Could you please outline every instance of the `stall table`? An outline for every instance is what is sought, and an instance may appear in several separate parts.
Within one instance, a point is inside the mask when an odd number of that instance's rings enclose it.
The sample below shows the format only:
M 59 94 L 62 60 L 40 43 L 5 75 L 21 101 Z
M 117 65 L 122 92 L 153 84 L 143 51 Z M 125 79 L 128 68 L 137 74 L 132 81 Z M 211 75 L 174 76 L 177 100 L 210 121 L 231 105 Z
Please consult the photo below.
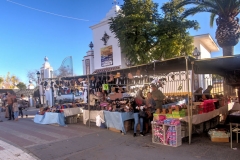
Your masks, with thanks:
M 89 116 L 89 110 L 83 110 L 83 124 L 87 125 L 86 124 L 86 123 L 89 119 L 91 122 L 96 122 L 96 116 L 99 115 L 100 115 L 101 118 L 104 119 L 103 110 L 97 111 L 99 110 L 90 110 L 90 119 Z
M 64 115 L 66 117 L 75 115 L 80 114 L 84 113 L 83 112 L 83 108 L 81 107 L 77 107 L 75 108 L 69 108 L 63 109 Z
M 234 112 L 227 116 L 226 123 L 226 124 L 229 123 L 230 125 L 230 143 L 231 141 L 230 146 L 232 149 L 232 132 L 235 132 L 236 133 L 237 141 L 238 144 L 238 133 L 240 133 L 240 127 L 239 129 L 240 119 L 240 112 L 238 111 L 239 112 Z M 233 129 L 233 125 L 235 126 Z
M 43 115 L 35 115 L 34 120 L 35 123 L 42 124 L 59 124 L 61 126 L 65 126 L 64 118 L 64 114 L 62 113 L 44 112 L 46 113 Z
M 109 128 L 111 128 L 109 127 L 114 128 L 118 130 L 121 130 L 122 132 L 122 133 L 126 134 L 126 132 L 124 126 L 124 121 L 131 119 L 135 119 L 135 121 L 138 121 L 138 113 L 128 112 L 116 112 L 104 111 L 105 121 L 107 127 Z
M 216 109 L 207 113 L 200 114 L 194 115 L 192 117 L 192 124 L 198 124 L 208 121 L 213 118 L 221 114 L 227 114 L 228 112 L 228 106 L 223 106 L 225 107 L 221 107 L 218 109 Z M 182 121 L 184 121 L 188 123 L 189 121 L 188 116 L 183 117 L 179 118 Z

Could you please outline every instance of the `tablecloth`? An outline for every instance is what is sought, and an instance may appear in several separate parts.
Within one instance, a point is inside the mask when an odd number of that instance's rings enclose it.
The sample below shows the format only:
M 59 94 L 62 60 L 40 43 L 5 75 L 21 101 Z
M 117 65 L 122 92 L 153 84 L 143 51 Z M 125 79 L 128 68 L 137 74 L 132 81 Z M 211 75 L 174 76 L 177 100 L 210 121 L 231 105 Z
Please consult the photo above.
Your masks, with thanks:
M 54 124 L 56 123 L 62 126 L 65 126 L 64 115 L 63 113 L 57 113 L 47 112 L 43 115 L 35 115 L 34 120 L 35 123 L 42 124 Z
M 66 117 L 79 114 L 83 113 L 83 108 L 81 107 L 77 107 L 75 108 L 69 108 L 63 109 L 64 115 Z
M 221 107 L 218 109 L 216 109 L 210 112 L 201 114 L 193 115 L 192 120 L 192 124 L 199 124 L 203 122 L 207 121 L 221 114 L 227 114 L 228 112 L 228 106 L 223 106 L 225 107 Z M 182 122 L 183 121 L 188 122 L 188 116 L 185 117 L 179 118 Z
M 90 113 L 90 121 L 92 122 L 96 122 L 96 116 L 99 115 L 100 115 L 101 118 L 104 119 L 103 110 L 98 111 L 96 110 L 91 110 Z M 83 110 L 83 124 L 87 124 L 86 123 L 89 119 L 89 110 Z
M 124 121 L 131 119 L 138 119 L 138 113 L 128 112 L 114 112 L 104 111 L 105 121 L 106 126 L 109 128 L 109 127 L 114 128 L 118 130 L 120 130 L 124 133 L 126 134 L 126 132 L 124 126 Z
M 231 110 L 240 110 L 240 104 L 237 102 L 232 102 L 228 104 L 228 108 L 229 112 Z

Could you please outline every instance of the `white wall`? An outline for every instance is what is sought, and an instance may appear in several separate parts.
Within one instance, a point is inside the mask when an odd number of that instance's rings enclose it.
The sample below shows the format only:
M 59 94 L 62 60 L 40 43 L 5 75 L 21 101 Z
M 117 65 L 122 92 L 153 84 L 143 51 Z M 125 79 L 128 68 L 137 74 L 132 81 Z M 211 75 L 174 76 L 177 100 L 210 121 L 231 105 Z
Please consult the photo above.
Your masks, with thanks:
M 201 44 L 199 44 L 199 47 L 201 48 L 198 48 L 201 53 L 200 59 L 201 57 L 201 59 L 206 58 L 211 58 L 211 53 Z
M 121 66 L 122 64 L 122 59 L 120 47 L 118 45 L 118 40 L 116 39 L 114 34 L 110 32 L 109 25 L 107 22 L 103 24 L 105 25 L 99 25 L 99 27 L 93 29 L 93 34 L 94 52 L 94 64 L 95 70 L 98 69 L 107 68 L 105 67 Z M 109 66 L 102 67 L 101 64 L 101 48 L 102 48 L 112 45 L 113 53 L 113 65 Z M 101 40 L 105 32 L 110 36 L 109 40 L 108 41 L 106 46 L 105 46 L 103 41 Z

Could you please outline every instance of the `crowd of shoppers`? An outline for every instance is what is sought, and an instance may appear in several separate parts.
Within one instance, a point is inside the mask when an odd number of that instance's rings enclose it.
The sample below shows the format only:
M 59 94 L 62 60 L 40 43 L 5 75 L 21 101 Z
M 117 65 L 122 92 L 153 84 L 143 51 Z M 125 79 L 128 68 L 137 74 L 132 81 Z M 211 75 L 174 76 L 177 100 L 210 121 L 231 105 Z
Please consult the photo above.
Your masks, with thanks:
M 2 103 L 1 108 L 2 106 L 1 111 L 4 110 L 5 110 L 5 118 L 9 118 L 7 119 L 10 120 L 18 121 L 18 118 L 20 115 L 22 119 L 23 117 L 23 110 L 26 108 L 28 108 L 28 104 L 24 98 L 24 95 L 22 94 L 20 99 L 17 99 L 17 97 L 9 92 L 8 92 L 1 95 L 0 96 L 1 101 Z M 26 112 L 26 116 L 27 118 L 27 114 Z M 1 121 L 1 117 L 0 119 Z

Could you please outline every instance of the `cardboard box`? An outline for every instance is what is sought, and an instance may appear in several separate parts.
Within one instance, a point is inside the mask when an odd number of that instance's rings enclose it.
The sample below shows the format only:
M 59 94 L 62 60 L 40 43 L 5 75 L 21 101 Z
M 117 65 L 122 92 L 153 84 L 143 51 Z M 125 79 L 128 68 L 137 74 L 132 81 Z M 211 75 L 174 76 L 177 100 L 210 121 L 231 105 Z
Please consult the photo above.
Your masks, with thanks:
M 109 127 L 108 129 L 111 131 L 119 133 L 121 133 L 121 130 L 118 130 L 114 128 Z
M 211 141 L 214 142 L 229 142 L 229 137 L 225 138 L 217 138 L 213 137 L 215 138 L 211 137 Z
M 124 127 L 126 132 L 132 129 L 132 121 L 131 120 L 127 120 L 125 121 L 124 122 Z

